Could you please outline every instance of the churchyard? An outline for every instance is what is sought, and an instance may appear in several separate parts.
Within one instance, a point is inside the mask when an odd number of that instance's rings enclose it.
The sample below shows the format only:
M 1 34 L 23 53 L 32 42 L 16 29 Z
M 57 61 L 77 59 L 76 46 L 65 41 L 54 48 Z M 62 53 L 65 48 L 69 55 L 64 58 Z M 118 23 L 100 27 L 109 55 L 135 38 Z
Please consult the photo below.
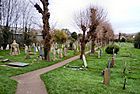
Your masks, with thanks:
M 123 20 L 119 17 L 126 17 L 122 15 L 124 11 L 119 13 L 112 11 L 112 13 L 116 15 L 119 14 L 118 17 L 121 21 L 120 21 L 118 26 L 115 22 L 116 28 L 111 19 L 110 11 L 103 6 L 97 6 L 94 0 L 89 5 L 85 3 L 90 1 L 88 0 L 84 1 L 80 0 L 75 1 L 71 0 L 64 2 L 63 0 L 57 1 L 59 2 L 57 5 L 56 1 L 42 0 L 0 0 L 0 94 L 68 94 L 140 94 L 140 49 L 140 32 L 136 34 L 126 34 L 131 32 L 128 32 L 126 27 L 126 31 L 119 28 L 119 24 L 121 28 L 125 28 L 122 25 Z M 60 6 L 62 8 L 58 12 L 57 9 L 60 2 Z M 117 11 L 122 11 L 117 9 L 122 9 L 117 7 L 113 8 Z M 132 31 L 130 25 L 126 26 L 130 27 L 130 31 L 134 33 L 135 29 Z M 86 5 L 82 7 L 78 6 L 82 3 Z M 66 10 L 69 6 L 71 10 Z M 129 19 L 125 21 L 129 24 Z M 124 3 L 123 7 L 128 4 Z M 119 21 L 119 20 L 115 18 L 115 21 Z M 61 4 L 63 2 L 68 4 Z M 70 6 L 76 6 L 76 8 Z M 116 34 L 117 31 L 120 34 Z
M 139 69 L 140 63 L 140 51 L 139 49 L 135 49 L 131 43 L 121 43 L 120 46 L 121 47 L 119 52 L 115 57 L 115 62 L 114 67 L 110 68 L 110 78 L 109 83 L 105 85 L 103 80 L 104 80 L 103 74 L 102 71 L 106 68 L 107 68 L 108 63 L 108 59 L 111 59 L 111 55 L 109 55 L 104 52 L 100 59 L 99 57 L 98 59 L 97 55 L 86 55 L 86 58 L 88 67 L 85 69 L 81 69 L 78 67 L 82 67 L 83 63 L 81 59 L 72 62 L 62 67 L 48 73 L 42 75 L 41 77 L 43 80 L 45 84 L 49 94 L 139 94 L 140 92 L 140 67 Z M 125 79 L 126 77 L 126 81 L 125 88 L 124 87 Z M 73 66 L 78 66 L 76 67 L 71 67 Z M 124 69 L 125 67 L 125 71 L 124 73 Z

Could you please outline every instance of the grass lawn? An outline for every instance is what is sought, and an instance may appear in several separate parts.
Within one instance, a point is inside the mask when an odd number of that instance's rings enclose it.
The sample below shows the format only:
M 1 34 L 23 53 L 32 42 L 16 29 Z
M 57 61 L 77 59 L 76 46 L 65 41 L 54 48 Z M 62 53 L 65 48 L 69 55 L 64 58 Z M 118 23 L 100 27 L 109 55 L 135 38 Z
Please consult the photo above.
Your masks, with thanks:
M 115 60 L 116 62 L 114 67 L 112 68 L 111 69 L 111 74 L 110 85 L 107 86 L 103 84 L 103 76 L 101 76 L 101 73 L 104 68 L 106 68 L 108 59 L 110 57 L 112 57 L 104 52 L 102 57 L 99 60 L 96 56 L 90 55 L 86 55 L 88 66 L 87 70 L 73 70 L 70 68 L 66 68 L 62 67 L 45 74 L 41 75 L 41 77 L 43 80 L 45 84 L 49 94 L 140 94 L 140 49 L 135 49 L 132 44 L 124 44 L 124 43 L 120 45 L 121 47 L 120 52 L 116 55 Z M 126 88 L 125 90 L 121 89 L 123 88 L 123 85 L 124 79 L 122 75 L 124 64 L 125 61 L 126 63 L 127 68 L 126 73 L 127 81 Z M 70 63 L 68 64 L 71 66 L 80 66 L 83 64 L 81 60 L 77 60 Z
M 39 63 L 31 63 L 36 59 L 37 55 L 33 55 L 32 54 L 31 59 L 25 59 L 25 54 L 23 50 L 22 50 L 20 55 L 16 56 L 10 56 L 9 53 L 11 51 L 7 50 L 9 51 L 0 51 L 0 57 L 6 58 L 12 61 L 18 62 L 22 62 L 29 63 L 30 65 L 26 67 L 19 68 L 15 68 L 6 66 L 1 66 L 2 65 L 6 64 L 6 63 L 0 62 L 0 90 L 0 94 L 15 94 L 15 93 L 17 82 L 9 78 L 12 76 L 13 76 L 25 73 L 31 71 L 45 67 L 52 65 L 60 61 L 64 61 L 63 60 L 71 57 L 74 56 L 74 52 L 72 51 L 68 51 L 67 57 L 65 57 L 61 59 L 51 62 L 48 62 L 44 60 L 39 60 Z M 6 62 L 8 63 L 10 62 Z

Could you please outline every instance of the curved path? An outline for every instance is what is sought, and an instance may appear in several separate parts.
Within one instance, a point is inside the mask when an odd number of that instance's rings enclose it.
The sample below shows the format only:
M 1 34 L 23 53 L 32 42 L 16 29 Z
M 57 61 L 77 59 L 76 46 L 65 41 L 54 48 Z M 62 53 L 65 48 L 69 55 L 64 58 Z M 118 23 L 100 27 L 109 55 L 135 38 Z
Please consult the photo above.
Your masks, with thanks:
M 77 59 L 79 59 L 80 55 L 76 56 L 75 56 L 63 61 L 50 66 L 45 68 L 40 69 L 30 72 L 20 75 L 11 77 L 13 79 L 17 81 L 18 83 L 17 87 L 16 94 L 47 94 L 47 91 L 43 82 L 40 78 L 40 75 L 55 69 L 64 65 L 68 63 Z M 86 53 L 88 53 L 87 51 Z

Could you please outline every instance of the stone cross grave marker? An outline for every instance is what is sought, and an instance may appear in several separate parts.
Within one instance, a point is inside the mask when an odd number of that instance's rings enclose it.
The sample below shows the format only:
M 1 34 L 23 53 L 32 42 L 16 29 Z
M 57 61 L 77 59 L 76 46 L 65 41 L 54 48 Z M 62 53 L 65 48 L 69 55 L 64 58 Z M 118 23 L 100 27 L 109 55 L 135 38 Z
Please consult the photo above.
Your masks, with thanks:
M 82 55 L 82 59 L 84 63 L 84 67 L 87 67 L 87 63 L 86 60 L 85 55 Z

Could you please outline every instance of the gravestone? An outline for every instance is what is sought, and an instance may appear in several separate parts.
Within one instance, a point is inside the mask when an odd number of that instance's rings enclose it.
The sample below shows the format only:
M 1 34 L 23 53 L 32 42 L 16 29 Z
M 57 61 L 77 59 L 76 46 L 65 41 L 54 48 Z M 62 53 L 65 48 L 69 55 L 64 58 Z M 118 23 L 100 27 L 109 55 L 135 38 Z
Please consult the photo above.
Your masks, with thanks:
M 76 51 L 79 52 L 79 45 L 77 40 L 76 45 Z
M 2 45 L 0 49 L 3 50 L 3 49 Z
M 77 48 L 75 43 L 73 43 L 73 49 L 75 52 Z
M 31 47 L 29 44 L 28 48 L 28 52 L 32 52 Z
M 9 62 L 11 60 L 7 59 L 5 59 L 0 62 Z
M 24 47 L 25 51 L 25 54 L 29 53 L 28 52 L 28 46 L 25 44 L 24 43 L 25 49 Z
M 60 51 L 60 49 L 57 49 L 57 53 L 59 57 Z
M 7 50 L 9 50 L 10 49 L 9 44 L 7 44 L 6 49 Z
M 102 57 L 100 55 L 100 51 L 96 51 L 98 52 L 98 58 Z
M 24 67 L 30 65 L 27 63 L 17 62 L 14 62 L 6 64 L 10 66 L 20 67 Z
M 102 49 L 100 48 L 99 52 L 100 50 L 100 58 L 102 55 Z
M 57 58 L 56 57 L 56 51 L 54 47 L 52 47 L 53 59 L 54 62 Z
M 37 49 L 35 45 L 35 43 L 33 43 L 34 54 L 36 54 L 37 51 L 35 50 Z
M 105 85 L 109 85 L 110 80 L 110 76 L 108 68 L 105 68 L 104 71 L 103 75 L 104 74 L 103 76 L 104 78 L 103 82 Z
M 41 45 L 40 48 L 39 52 L 40 58 L 42 58 L 43 60 L 44 54 L 43 49 L 43 45 Z
M 61 50 L 60 48 L 60 52 L 59 57 L 62 58 L 63 58 L 62 48 Z
M 67 56 L 67 48 L 65 46 L 64 51 L 64 56 Z
M 87 67 L 87 63 L 86 60 L 85 55 L 82 55 L 82 59 L 84 63 L 84 67 Z
M 115 63 L 115 59 L 114 54 L 115 49 L 113 49 L 112 61 L 111 62 L 111 67 L 114 67 Z
M 19 45 L 20 44 L 17 44 L 15 40 L 14 40 L 12 44 L 11 43 L 11 48 L 10 55 L 19 55 L 20 54 Z

